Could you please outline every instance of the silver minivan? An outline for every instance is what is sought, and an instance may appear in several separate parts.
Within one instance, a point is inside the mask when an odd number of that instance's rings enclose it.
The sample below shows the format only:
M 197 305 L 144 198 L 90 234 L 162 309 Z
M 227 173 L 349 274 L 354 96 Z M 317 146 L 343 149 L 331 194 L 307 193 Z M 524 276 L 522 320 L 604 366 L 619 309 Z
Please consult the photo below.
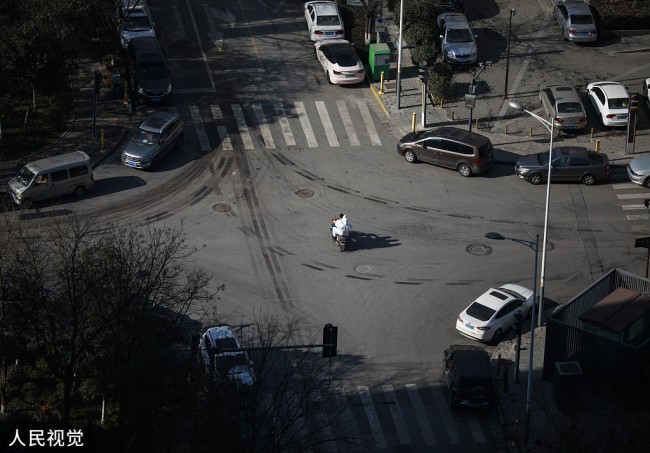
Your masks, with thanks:
M 35 201 L 48 199 L 69 194 L 73 194 L 80 198 L 90 189 L 94 186 L 94 177 L 89 155 L 81 151 L 74 152 L 46 158 L 29 163 L 22 168 L 15 177 L 10 180 L 8 184 L 9 191 L 16 205 L 29 206 Z

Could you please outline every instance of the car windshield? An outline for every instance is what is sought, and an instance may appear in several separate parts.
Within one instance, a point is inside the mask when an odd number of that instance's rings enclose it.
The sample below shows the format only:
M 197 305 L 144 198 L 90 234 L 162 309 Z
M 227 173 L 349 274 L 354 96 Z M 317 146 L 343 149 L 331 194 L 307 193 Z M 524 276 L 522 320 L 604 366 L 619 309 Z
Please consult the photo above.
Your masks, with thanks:
M 142 145 L 153 145 L 157 143 L 161 134 L 152 132 L 139 129 L 132 139 L 132 142 Z
M 492 318 L 496 311 L 488 307 L 477 302 L 473 302 L 466 310 L 467 315 L 472 317 L 481 321 L 486 321 Z
M 148 30 L 152 28 L 149 20 L 147 16 L 127 16 L 124 20 L 122 28 L 128 31 L 139 31 Z
M 317 19 L 317 24 L 323 26 L 336 26 L 340 25 L 340 22 L 338 16 L 334 15 L 326 15 L 322 16 L 318 16 Z
M 571 15 L 571 23 L 575 25 L 584 25 L 593 24 L 593 20 L 591 15 L 574 14 L 576 15 Z
M 613 98 L 608 100 L 608 104 L 610 109 L 627 109 L 629 105 L 629 100 L 626 98 Z
M 16 179 L 22 184 L 26 187 L 30 185 L 35 176 L 35 174 L 30 170 L 27 167 L 23 167 L 16 176 Z
M 228 354 L 220 355 L 215 357 L 215 364 L 217 372 L 224 375 L 229 374 L 235 372 L 242 372 L 241 370 L 242 366 L 246 370 L 250 365 L 247 358 L 244 354 L 238 353 L 240 354 Z M 235 368 L 240 368 L 239 370 L 232 370 Z
M 356 66 L 358 61 L 357 55 L 354 49 L 348 45 L 336 45 L 332 47 L 332 52 L 334 60 L 333 62 L 337 64 L 342 67 L 349 67 Z
M 161 63 L 153 63 L 151 64 L 143 64 L 139 66 L 139 73 L 141 78 L 146 79 L 162 79 L 167 77 L 167 73 L 165 65 Z
M 472 42 L 472 36 L 469 29 L 448 29 L 446 36 L 447 43 L 461 43 Z
M 582 111 L 581 105 L 579 103 L 567 102 L 565 103 L 558 103 L 557 105 L 557 109 L 558 113 L 581 113 Z

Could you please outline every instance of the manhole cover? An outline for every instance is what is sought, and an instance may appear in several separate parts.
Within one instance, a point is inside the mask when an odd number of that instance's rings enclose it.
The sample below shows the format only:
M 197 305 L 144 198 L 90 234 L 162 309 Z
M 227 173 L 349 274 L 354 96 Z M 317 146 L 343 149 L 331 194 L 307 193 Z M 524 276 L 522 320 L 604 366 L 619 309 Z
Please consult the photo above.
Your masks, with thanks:
M 471 244 L 466 247 L 466 251 L 473 255 L 479 256 L 483 256 L 488 255 L 492 253 L 492 248 L 489 246 L 482 244 Z
M 361 265 L 356 267 L 356 271 L 361 274 L 365 274 L 369 273 L 372 269 L 370 266 L 366 265 Z
M 302 198 L 308 198 L 314 196 L 314 192 L 312 190 L 308 189 L 301 189 L 296 192 L 296 195 Z
M 224 203 L 220 203 L 215 205 L 214 204 L 213 209 L 217 212 L 227 212 L 231 210 L 231 208 L 229 204 Z
M 304 149 L 300 146 L 296 145 L 292 145 L 288 147 L 288 151 L 294 152 L 298 152 L 303 150 Z

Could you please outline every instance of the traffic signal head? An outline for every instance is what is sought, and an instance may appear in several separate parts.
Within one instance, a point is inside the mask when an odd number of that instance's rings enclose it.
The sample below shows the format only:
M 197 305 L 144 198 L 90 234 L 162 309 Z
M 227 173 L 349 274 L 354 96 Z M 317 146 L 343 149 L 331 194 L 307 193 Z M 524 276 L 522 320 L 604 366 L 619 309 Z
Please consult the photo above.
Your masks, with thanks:
M 638 108 L 638 95 L 636 94 L 632 94 L 630 97 L 630 112 L 637 112 Z
M 329 323 L 324 326 L 323 331 L 323 349 L 322 356 L 325 358 L 336 357 L 337 353 L 337 339 L 338 327 Z

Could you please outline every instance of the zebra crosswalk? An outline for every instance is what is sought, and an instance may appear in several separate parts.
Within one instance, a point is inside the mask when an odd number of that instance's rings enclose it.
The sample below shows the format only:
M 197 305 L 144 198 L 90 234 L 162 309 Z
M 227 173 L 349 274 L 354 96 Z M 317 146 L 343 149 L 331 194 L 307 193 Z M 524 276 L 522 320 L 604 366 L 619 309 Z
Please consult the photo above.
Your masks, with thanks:
M 611 184 L 616 193 L 617 198 L 625 215 L 626 220 L 633 222 L 631 226 L 633 231 L 648 231 L 649 226 L 648 222 L 650 219 L 650 193 L 646 188 L 628 181 L 626 175 L 624 179 L 621 176 L 620 180 L 626 182 L 615 182 Z
M 373 146 L 382 146 L 382 141 L 376 126 L 377 121 L 366 102 L 361 99 L 337 99 L 332 100 L 297 101 L 282 103 L 270 103 L 189 105 L 188 118 L 193 125 L 202 151 L 206 152 L 216 148 L 209 140 L 208 128 L 215 127 L 219 145 L 225 150 L 241 149 L 245 151 L 278 149 L 291 147 L 312 148 L 331 148 Z
M 439 384 L 430 383 L 426 384 L 408 384 L 397 386 L 385 384 L 373 389 L 363 385 L 342 389 L 337 397 L 338 406 L 341 410 L 343 423 L 333 429 L 333 439 L 348 439 L 362 434 L 364 449 L 372 451 L 392 451 L 405 448 L 410 451 L 491 451 L 493 444 L 490 417 L 497 417 L 496 414 L 482 412 L 450 409 L 448 405 L 444 387 Z M 354 451 L 344 442 L 331 440 L 319 451 L 336 452 Z M 346 432 L 336 432 L 337 428 Z

